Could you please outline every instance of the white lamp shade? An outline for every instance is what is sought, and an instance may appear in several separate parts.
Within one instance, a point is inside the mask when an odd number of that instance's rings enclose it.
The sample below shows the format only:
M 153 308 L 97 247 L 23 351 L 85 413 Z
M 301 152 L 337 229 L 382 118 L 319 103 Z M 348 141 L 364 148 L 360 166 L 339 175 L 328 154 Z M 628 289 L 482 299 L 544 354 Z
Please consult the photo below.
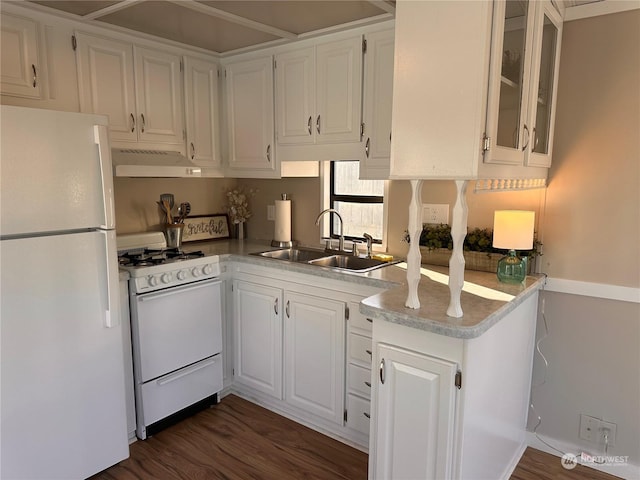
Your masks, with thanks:
M 535 212 L 531 211 L 513 210 L 494 211 L 493 247 L 502 249 L 521 250 L 529 250 L 533 248 L 533 243 Z

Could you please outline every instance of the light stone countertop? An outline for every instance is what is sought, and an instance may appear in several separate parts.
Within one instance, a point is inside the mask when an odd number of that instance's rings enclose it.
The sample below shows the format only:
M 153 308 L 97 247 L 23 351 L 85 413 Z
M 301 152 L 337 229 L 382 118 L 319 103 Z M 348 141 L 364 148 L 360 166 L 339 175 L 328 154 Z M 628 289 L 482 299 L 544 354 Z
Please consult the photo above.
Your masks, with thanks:
M 544 275 L 528 276 L 524 285 L 512 285 L 499 282 L 495 274 L 491 273 L 465 270 L 465 283 L 461 297 L 463 317 L 453 318 L 446 315 L 450 297 L 448 285 L 448 268 L 439 266 L 423 265 L 421 271 L 421 279 L 418 293 L 421 306 L 418 310 L 403 306 L 407 297 L 406 274 L 406 264 L 402 263 L 363 273 L 347 272 L 300 263 L 284 261 L 249 254 L 274 249 L 268 242 L 228 240 L 189 243 L 182 245 L 185 250 L 201 250 L 209 255 L 218 255 L 221 260 L 229 260 L 277 268 L 287 271 L 309 274 L 327 278 L 388 289 L 386 291 L 363 300 L 359 310 L 369 318 L 383 320 L 452 337 L 466 339 L 478 337 L 541 288 L 544 284 Z

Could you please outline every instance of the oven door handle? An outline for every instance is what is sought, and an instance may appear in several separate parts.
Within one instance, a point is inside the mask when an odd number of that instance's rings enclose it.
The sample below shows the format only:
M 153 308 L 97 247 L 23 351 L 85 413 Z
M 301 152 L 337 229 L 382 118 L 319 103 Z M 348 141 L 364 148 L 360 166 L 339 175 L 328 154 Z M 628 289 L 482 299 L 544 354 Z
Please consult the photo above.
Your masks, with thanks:
M 183 369 L 177 372 L 163 377 L 157 380 L 157 384 L 161 386 L 170 383 L 183 377 L 210 366 L 216 363 L 218 359 L 216 358 L 211 358 L 211 359 Z
M 180 287 L 169 287 L 168 289 L 157 292 L 153 292 L 142 294 L 137 297 L 140 302 L 148 301 L 186 291 L 193 290 L 200 288 L 204 288 L 216 284 L 221 283 L 220 279 L 213 279 L 195 284 L 190 284 Z

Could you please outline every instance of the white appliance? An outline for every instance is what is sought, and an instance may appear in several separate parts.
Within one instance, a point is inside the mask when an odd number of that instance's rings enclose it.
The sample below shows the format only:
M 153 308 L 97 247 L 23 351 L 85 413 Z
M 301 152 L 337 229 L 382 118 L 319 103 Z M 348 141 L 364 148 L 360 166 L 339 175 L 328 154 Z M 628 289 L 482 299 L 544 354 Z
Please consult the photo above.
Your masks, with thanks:
M 1 338 L 0 477 L 4 479 L 78 479 L 90 476 L 128 457 L 122 340 L 119 314 L 118 273 L 114 226 L 113 183 L 106 117 L 8 106 L 2 105 L 0 110 L 1 130 L 0 155 L 0 334 Z
M 132 341 L 136 403 L 137 436 L 142 439 L 203 408 L 218 402 L 218 395 L 223 386 L 222 359 L 222 282 L 218 278 L 221 273 L 218 256 L 208 256 L 198 251 L 184 251 L 176 248 L 166 249 L 163 233 L 152 233 L 117 237 L 121 268 L 126 269 L 131 275 L 129 282 Z

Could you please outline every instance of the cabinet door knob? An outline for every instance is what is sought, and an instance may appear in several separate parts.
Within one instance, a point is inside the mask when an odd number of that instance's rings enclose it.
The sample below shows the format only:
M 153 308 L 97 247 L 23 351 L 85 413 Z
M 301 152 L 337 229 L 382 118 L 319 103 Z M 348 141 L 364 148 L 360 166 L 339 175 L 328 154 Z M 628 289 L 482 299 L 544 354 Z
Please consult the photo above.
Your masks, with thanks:
M 384 357 L 381 361 L 379 369 L 379 375 L 381 383 L 384 384 L 385 382 L 385 362 Z
M 135 130 L 136 124 L 136 120 L 134 115 L 132 114 L 134 113 L 130 113 L 131 123 L 131 132 L 133 133 Z
M 32 66 L 33 76 L 33 80 L 32 84 L 34 88 L 37 86 L 37 72 L 36 67 L 33 63 Z
M 309 116 L 308 121 L 308 131 L 309 135 L 312 135 L 312 116 Z
M 316 129 L 318 134 L 322 133 L 321 132 L 320 121 L 321 117 L 322 116 L 318 115 L 316 121 Z

